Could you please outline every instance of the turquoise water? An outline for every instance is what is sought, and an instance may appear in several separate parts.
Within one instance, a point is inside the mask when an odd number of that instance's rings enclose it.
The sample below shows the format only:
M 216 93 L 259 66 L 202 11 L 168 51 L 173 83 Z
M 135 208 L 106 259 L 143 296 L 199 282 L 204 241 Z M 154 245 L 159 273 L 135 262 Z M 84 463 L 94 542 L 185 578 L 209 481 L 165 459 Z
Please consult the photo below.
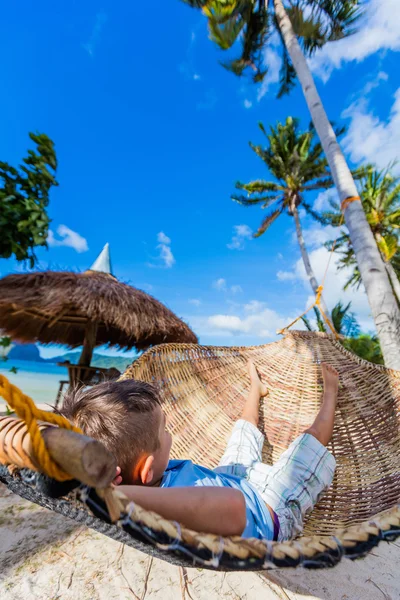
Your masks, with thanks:
M 19 387 L 23 392 L 32 397 L 36 403 L 46 403 L 54 405 L 59 385 L 60 380 L 68 380 L 67 368 L 60 367 L 53 363 L 13 360 L 11 359 L 5 362 L 0 360 L 0 373 L 8 377 L 11 382 Z M 15 367 L 19 370 L 16 374 L 10 373 L 10 367 Z

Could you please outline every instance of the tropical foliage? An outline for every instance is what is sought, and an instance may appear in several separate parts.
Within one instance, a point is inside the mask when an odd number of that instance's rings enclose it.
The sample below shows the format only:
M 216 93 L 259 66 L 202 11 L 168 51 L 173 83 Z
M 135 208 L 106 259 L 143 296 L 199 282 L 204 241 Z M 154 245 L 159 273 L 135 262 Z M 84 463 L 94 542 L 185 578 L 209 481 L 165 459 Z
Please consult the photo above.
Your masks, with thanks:
M 376 364 L 384 364 L 383 356 L 377 335 L 372 335 L 361 332 L 360 327 L 354 313 L 350 311 L 351 303 L 349 303 L 345 306 L 339 301 L 333 309 L 331 315 L 332 322 L 337 332 L 346 338 L 341 342 L 345 348 L 362 358 Z M 314 308 L 317 330 L 323 332 L 327 332 L 326 326 L 322 318 L 318 308 Z M 303 316 L 302 319 L 304 324 L 308 330 L 313 331 L 314 329 L 310 321 L 307 317 Z
M 275 14 L 275 2 L 271 0 L 182 0 L 193 7 L 200 9 L 207 18 L 210 38 L 224 51 L 237 47 L 239 51 L 236 57 L 223 62 L 223 66 L 237 75 L 242 75 L 247 71 L 251 72 L 254 83 L 262 81 L 268 72 L 268 64 L 264 63 L 265 56 L 264 52 L 266 44 L 279 45 L 282 59 L 278 97 L 289 92 L 295 83 L 296 73 L 282 37 Z M 361 14 L 359 0 L 295 0 L 288 0 L 283 3 L 305 55 L 309 57 L 327 42 L 335 41 L 352 34 L 357 21 Z
M 400 179 L 391 175 L 390 168 L 379 171 L 370 167 L 361 181 L 360 196 L 367 219 L 384 261 L 391 264 L 398 278 L 400 274 Z M 339 269 L 351 268 L 352 272 L 345 285 L 345 289 L 352 285 L 358 287 L 361 283 L 361 278 L 350 237 L 347 231 L 342 230 L 337 240 L 335 250 L 341 255 L 338 265 Z M 340 226 L 342 222 L 340 207 L 337 202 L 330 201 L 332 210 L 318 214 L 313 212 L 313 216 L 325 225 Z M 333 242 L 328 242 L 327 247 L 331 246 Z
M 254 236 L 259 238 L 283 212 L 294 218 L 297 237 L 305 270 L 313 292 L 317 295 L 318 283 L 312 268 L 303 235 L 300 217 L 298 209 L 301 204 L 310 213 L 310 207 L 304 200 L 304 195 L 309 192 L 329 188 L 333 183 L 329 168 L 321 145 L 315 138 L 315 129 L 311 126 L 307 131 L 300 131 L 298 120 L 289 116 L 284 124 L 278 123 L 276 127 L 271 127 L 268 135 L 263 125 L 259 124 L 261 130 L 267 138 L 267 146 L 254 145 L 250 143 L 251 148 L 262 160 L 276 180 L 270 181 L 260 179 L 246 183 L 237 182 L 236 187 L 247 192 L 247 196 L 243 195 L 233 195 L 232 199 L 245 206 L 260 205 L 263 209 L 271 207 Z M 328 309 L 321 298 L 323 312 L 328 315 Z
M 300 131 L 298 119 L 288 117 L 284 124 L 278 122 L 276 127 L 271 126 L 268 134 L 262 123 L 258 125 L 267 139 L 267 146 L 255 145 L 250 142 L 250 147 L 262 160 L 276 181 L 269 181 L 260 179 L 246 183 L 236 182 L 236 188 L 247 192 L 247 195 L 233 195 L 231 199 L 245 206 L 260 205 L 263 210 L 272 207 L 271 211 L 266 215 L 254 237 L 262 235 L 279 216 L 285 212 L 292 216 L 294 209 L 302 205 L 306 211 L 312 210 L 304 200 L 304 194 L 311 191 L 329 189 L 333 184 L 332 177 L 321 145 L 315 138 L 315 129 L 311 127 L 305 131 Z
M 30 133 L 29 137 L 36 145 L 36 150 L 28 150 L 28 156 L 23 159 L 23 164 L 16 168 L 5 162 L 0 162 L 0 257 L 9 259 L 13 254 L 18 261 L 28 260 L 32 268 L 37 261 L 34 249 L 38 246 L 46 246 L 50 220 L 46 211 L 49 201 L 49 192 L 52 186 L 58 185 L 55 176 L 57 161 L 53 142 L 47 135 Z
M 273 47 L 274 52 L 280 47 L 281 55 L 280 85 L 278 97 L 290 91 L 298 77 L 312 119 L 328 161 L 333 179 L 341 202 L 357 195 L 357 188 L 348 165 L 330 124 L 307 61 L 309 57 L 326 43 L 340 39 L 355 32 L 357 23 L 362 13 L 360 0 L 184 0 L 188 4 L 203 11 L 208 20 L 210 36 L 223 50 L 242 48 L 237 56 L 225 62 L 224 66 L 238 75 L 251 70 L 255 82 L 262 81 L 268 72 L 268 64 L 264 64 L 267 45 Z M 396 286 L 387 266 L 383 268 L 382 259 L 361 206 L 357 204 L 345 209 L 345 219 L 354 248 L 355 255 L 385 357 L 386 366 L 400 370 L 400 340 L 398 333 L 400 326 L 400 285 Z

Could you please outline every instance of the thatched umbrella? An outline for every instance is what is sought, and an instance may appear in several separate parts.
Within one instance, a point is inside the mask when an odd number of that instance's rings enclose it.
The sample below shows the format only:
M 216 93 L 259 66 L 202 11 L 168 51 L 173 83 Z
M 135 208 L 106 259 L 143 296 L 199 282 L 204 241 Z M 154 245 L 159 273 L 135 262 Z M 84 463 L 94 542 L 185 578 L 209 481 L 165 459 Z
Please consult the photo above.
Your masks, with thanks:
M 22 342 L 59 343 L 73 348 L 83 346 L 79 364 L 89 366 L 94 347 L 103 344 L 116 345 L 123 349 L 143 350 L 153 345 L 168 342 L 197 343 L 197 338 L 190 328 L 169 309 L 150 295 L 119 281 L 112 275 L 108 243 L 91 268 L 83 273 L 49 271 L 23 274 L 13 274 L 0 279 L 0 329 L 7 335 Z

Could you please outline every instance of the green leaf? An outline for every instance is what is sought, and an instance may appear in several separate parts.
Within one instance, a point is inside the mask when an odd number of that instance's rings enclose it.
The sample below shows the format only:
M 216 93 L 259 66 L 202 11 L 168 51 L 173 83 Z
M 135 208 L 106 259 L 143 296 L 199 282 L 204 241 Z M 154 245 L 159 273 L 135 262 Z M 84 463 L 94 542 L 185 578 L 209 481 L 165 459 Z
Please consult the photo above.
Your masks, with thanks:
M 36 264 L 36 256 L 34 250 L 36 245 L 46 245 L 50 220 L 46 211 L 49 201 L 49 192 L 52 187 L 58 185 L 55 176 L 57 161 L 53 142 L 44 134 L 30 132 L 29 137 L 37 145 L 35 150 L 29 149 L 26 157 L 18 168 L 12 167 L 4 161 L 0 161 L 0 222 L 2 235 L 0 237 L 0 257 L 8 258 L 14 255 L 19 262 L 27 260 L 32 267 Z
M 10 346 L 11 344 L 11 338 L 7 336 L 4 336 L 0 338 L 0 347 L 6 348 Z

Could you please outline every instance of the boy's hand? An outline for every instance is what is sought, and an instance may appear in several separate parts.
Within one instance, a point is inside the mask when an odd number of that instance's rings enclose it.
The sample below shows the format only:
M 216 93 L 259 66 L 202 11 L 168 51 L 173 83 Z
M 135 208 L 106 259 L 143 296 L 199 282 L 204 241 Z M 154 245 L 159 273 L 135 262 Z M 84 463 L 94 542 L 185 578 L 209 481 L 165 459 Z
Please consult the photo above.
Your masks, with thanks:
M 120 475 L 121 473 L 121 468 L 117 466 L 116 471 L 116 475 L 112 483 L 116 486 L 120 485 L 122 482 L 122 476 Z

